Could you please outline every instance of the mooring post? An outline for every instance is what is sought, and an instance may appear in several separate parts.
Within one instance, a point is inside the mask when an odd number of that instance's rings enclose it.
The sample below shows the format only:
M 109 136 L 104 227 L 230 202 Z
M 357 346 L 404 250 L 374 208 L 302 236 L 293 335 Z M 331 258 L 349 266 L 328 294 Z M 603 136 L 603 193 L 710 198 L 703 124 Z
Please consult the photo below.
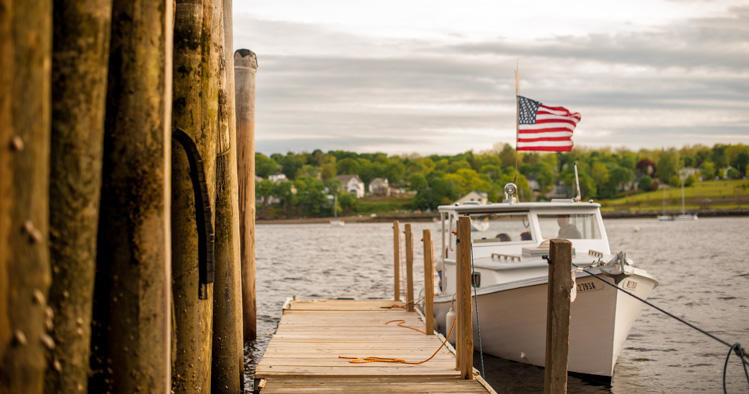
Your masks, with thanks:
M 47 346 L 54 345 L 46 331 L 49 317 L 46 301 L 50 278 L 50 263 L 48 242 L 50 118 L 50 69 L 52 49 L 52 1 L 4 1 L 0 2 L 0 114 L 0 218 L 0 326 L 0 393 L 42 393 L 45 369 L 54 367 L 53 361 L 46 358 Z
M 434 335 L 434 330 L 433 300 L 434 294 L 434 283 L 433 260 L 433 244 L 431 238 L 431 231 L 424 228 L 423 233 L 424 261 L 424 312 L 426 321 L 425 324 L 425 331 L 427 335 Z
M 233 71 L 230 80 L 228 71 L 233 70 L 233 51 L 226 50 L 227 41 L 225 24 L 227 18 L 231 18 L 231 1 L 226 10 L 226 1 L 216 1 L 214 19 L 218 22 L 214 32 L 214 43 L 219 46 L 219 62 L 218 93 L 219 111 L 218 148 L 216 160 L 216 242 L 215 247 L 216 271 L 214 287 L 214 323 L 212 349 L 211 393 L 240 393 L 243 388 L 242 306 L 241 294 L 240 243 L 240 232 L 238 202 L 237 151 L 233 101 L 228 98 L 233 96 Z
M 458 296 L 457 303 L 457 324 L 459 329 L 456 343 L 460 344 L 456 350 L 459 354 L 459 368 L 462 379 L 472 379 L 473 375 L 472 371 L 473 367 L 473 340 L 471 298 L 471 229 L 470 218 L 466 216 L 461 216 L 458 221 L 458 238 L 459 242 L 457 258 L 458 284 L 456 291 Z
M 177 0 L 174 30 L 174 67 L 172 177 L 172 218 L 171 223 L 173 254 L 172 263 L 174 278 L 172 283 L 175 325 L 175 357 L 172 389 L 176 393 L 191 393 L 210 388 L 213 320 L 213 289 L 215 273 L 216 158 L 218 135 L 218 48 L 215 44 L 216 19 L 213 0 Z
M 567 393 L 567 370 L 570 314 L 570 292 L 572 287 L 571 268 L 571 242 L 564 239 L 554 239 L 550 241 L 548 280 L 547 318 L 544 388 L 544 394 Z
M 121 60 L 109 63 L 102 163 L 102 182 L 97 250 L 97 265 L 92 333 L 92 376 L 89 380 L 89 392 L 131 393 L 146 390 L 163 393 L 170 391 L 170 310 L 168 301 L 171 281 L 170 202 L 170 164 L 172 124 L 172 1 L 114 0 L 112 7 L 110 58 Z
M 394 301 L 400 301 L 400 236 L 399 223 L 396 219 L 393 222 L 394 252 Z
M 50 160 L 50 260 L 52 264 L 52 284 L 50 288 L 49 303 L 54 312 L 54 328 L 50 334 L 56 345 L 50 352 L 52 358 L 65 366 L 63 374 L 51 367 L 47 369 L 45 385 L 60 392 L 86 391 L 88 384 L 92 303 L 96 265 L 96 245 L 99 222 L 99 210 L 109 45 L 112 0 L 87 0 L 76 3 L 60 2 L 55 3 L 52 72 L 52 124 Z
M 411 228 L 411 224 L 405 224 L 405 237 L 406 259 L 406 303 L 407 311 L 411 312 L 414 311 L 414 299 L 413 276 L 413 236 Z
M 255 340 L 257 333 L 256 323 L 255 264 L 255 150 L 254 146 L 255 110 L 255 77 L 258 66 L 255 53 L 247 49 L 239 49 L 234 54 L 235 89 L 237 141 L 237 161 L 239 181 L 239 200 L 241 247 L 242 292 L 244 323 L 244 340 Z

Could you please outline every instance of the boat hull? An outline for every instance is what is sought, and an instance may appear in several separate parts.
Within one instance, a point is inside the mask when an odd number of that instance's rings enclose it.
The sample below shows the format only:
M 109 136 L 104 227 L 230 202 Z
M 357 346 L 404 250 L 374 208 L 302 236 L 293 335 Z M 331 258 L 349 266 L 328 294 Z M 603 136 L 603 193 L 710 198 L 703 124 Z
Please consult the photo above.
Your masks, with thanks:
M 577 296 L 571 307 L 569 354 L 568 359 L 568 371 L 573 372 L 611 377 L 615 363 L 633 323 L 642 309 L 642 303 L 591 276 L 586 275 L 577 277 Z M 539 283 L 513 287 L 505 285 L 495 291 L 490 288 L 481 290 L 477 298 L 483 349 L 485 353 L 510 360 L 543 366 L 545 358 L 547 286 L 545 279 Z M 657 282 L 650 277 L 634 274 L 617 276 L 619 285 L 640 297 L 647 298 Z M 451 306 L 451 297 L 435 297 L 435 322 L 441 332 L 445 333 L 445 316 Z M 478 351 L 478 328 L 474 324 L 474 345 Z M 614 281 L 613 277 L 605 277 L 610 281 Z

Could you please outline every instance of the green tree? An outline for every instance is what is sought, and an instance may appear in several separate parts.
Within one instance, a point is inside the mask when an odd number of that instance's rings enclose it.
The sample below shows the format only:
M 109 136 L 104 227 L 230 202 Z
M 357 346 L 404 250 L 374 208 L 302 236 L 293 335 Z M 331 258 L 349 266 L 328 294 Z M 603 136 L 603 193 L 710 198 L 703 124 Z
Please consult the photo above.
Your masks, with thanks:
M 712 161 L 703 161 L 699 168 L 701 173 L 704 180 L 710 180 L 714 179 L 716 175 L 716 171 L 715 166 Z
M 420 173 L 410 175 L 408 178 L 409 188 L 416 191 L 422 191 L 428 188 L 429 186 L 428 182 L 425 176 Z
M 260 177 L 265 178 L 280 171 L 281 167 L 277 162 L 261 153 L 255 153 L 255 169 L 256 175 Z
M 645 175 L 640 178 L 640 179 L 638 183 L 638 189 L 641 191 L 648 191 L 652 190 L 653 180 L 650 176 L 646 175 Z
M 336 165 L 337 173 L 343 175 L 351 175 L 358 174 L 360 167 L 359 163 L 356 159 L 352 158 L 345 158 L 339 161 L 338 161 Z
M 680 161 L 678 152 L 673 148 L 663 152 L 657 164 L 656 173 L 657 177 L 664 182 L 668 182 L 672 176 L 676 175 L 680 167 Z
M 274 191 L 275 187 L 274 183 L 266 179 L 256 183 L 255 189 L 256 191 L 256 195 L 261 198 L 262 204 L 263 206 L 267 206 L 269 199 L 274 195 Z

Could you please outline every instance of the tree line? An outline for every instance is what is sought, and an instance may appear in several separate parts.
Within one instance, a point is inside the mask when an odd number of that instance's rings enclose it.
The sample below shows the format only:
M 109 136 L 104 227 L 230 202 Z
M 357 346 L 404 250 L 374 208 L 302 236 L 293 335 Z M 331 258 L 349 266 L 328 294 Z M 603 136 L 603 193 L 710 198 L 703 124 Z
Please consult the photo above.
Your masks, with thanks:
M 710 147 L 701 145 L 672 148 L 631 150 L 606 148 L 596 149 L 577 147 L 570 152 L 553 153 L 521 152 L 517 154 L 511 144 L 496 144 L 492 149 L 480 152 L 469 151 L 453 155 L 388 155 L 384 153 L 359 153 L 339 150 L 324 152 L 318 149 L 310 152 L 265 155 L 257 152 L 255 159 L 256 175 L 264 179 L 256 182 L 256 191 L 261 209 L 274 206 L 276 216 L 329 216 L 333 209 L 328 195 L 338 194 L 339 209 L 348 214 L 357 213 L 358 200 L 342 190 L 336 175 L 348 174 L 357 175 L 367 185 L 377 177 L 386 178 L 390 185 L 415 192 L 407 207 L 414 210 L 434 210 L 439 205 L 451 203 L 473 190 L 486 192 L 490 201 L 501 201 L 503 197 L 503 186 L 510 181 L 518 185 L 521 201 L 542 201 L 560 185 L 571 197 L 574 190 L 574 163 L 577 163 L 581 192 L 583 199 L 604 199 L 656 189 L 662 185 L 679 186 L 683 180 L 688 186 L 700 179 L 736 179 L 746 176 L 749 164 L 749 146 L 741 144 L 717 144 Z M 271 183 L 268 176 L 283 173 L 288 180 Z M 516 159 L 518 167 L 517 175 L 515 169 Z

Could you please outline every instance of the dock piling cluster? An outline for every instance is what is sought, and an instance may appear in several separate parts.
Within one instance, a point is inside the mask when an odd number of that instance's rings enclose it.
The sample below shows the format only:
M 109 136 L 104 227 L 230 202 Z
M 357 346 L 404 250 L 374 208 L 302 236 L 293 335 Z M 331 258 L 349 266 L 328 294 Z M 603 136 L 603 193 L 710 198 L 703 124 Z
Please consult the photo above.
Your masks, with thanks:
M 235 393 L 243 390 L 243 333 L 254 339 L 254 288 L 254 134 L 246 131 L 238 137 L 237 121 L 254 122 L 254 68 L 251 75 L 237 73 L 237 85 L 251 85 L 236 102 L 231 12 L 232 0 L 39 0 L 0 0 L 0 159 L 0 393 L 138 392 Z M 253 110 L 234 111 L 248 102 Z M 245 172 L 241 186 L 238 172 Z

